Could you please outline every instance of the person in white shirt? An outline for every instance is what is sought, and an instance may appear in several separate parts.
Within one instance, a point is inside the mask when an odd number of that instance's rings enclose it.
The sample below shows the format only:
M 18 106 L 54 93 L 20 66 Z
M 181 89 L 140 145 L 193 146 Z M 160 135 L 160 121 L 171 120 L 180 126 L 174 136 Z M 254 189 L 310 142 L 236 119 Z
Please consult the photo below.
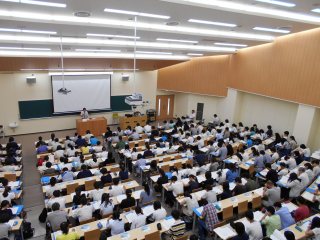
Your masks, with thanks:
M 254 220 L 254 215 L 252 211 L 250 210 L 246 212 L 245 216 L 248 222 L 249 223 L 245 224 L 245 230 L 246 232 L 249 236 L 249 240 L 258 240 L 263 239 L 263 233 L 262 228 L 260 222 Z
M 188 118 L 193 121 L 195 120 L 196 114 L 194 109 L 193 111 L 192 109 L 191 114 L 188 115 Z
M 214 126 L 218 126 L 220 123 L 221 122 L 218 116 L 216 115 L 218 114 L 214 114 L 212 123 L 213 123 Z
M 68 157 L 72 157 L 75 156 L 75 152 L 76 152 L 75 148 L 71 145 L 69 143 L 69 147 L 67 148 L 66 149 L 65 153 Z
M 64 156 L 64 150 L 63 150 L 61 145 L 59 145 L 58 144 L 57 149 L 54 153 L 54 157 L 55 159 L 59 159 Z
M 5 200 L 7 200 L 11 205 L 12 200 L 16 199 L 15 198 L 15 195 L 12 191 L 11 193 L 11 188 L 8 186 L 7 185 L 4 189 L 4 191 L 0 193 L 0 203 Z
M 298 177 L 296 173 L 292 172 L 294 173 L 290 173 L 290 175 L 288 181 L 286 185 L 289 189 L 290 187 L 289 197 L 291 198 L 295 198 L 299 196 L 300 196 L 301 192 L 303 189 L 303 187 L 301 181 Z
M 120 234 L 124 232 L 125 232 L 124 226 L 125 224 L 123 220 L 121 219 L 120 218 L 120 213 L 118 211 L 114 211 L 113 214 L 112 219 L 110 219 L 111 217 L 108 218 L 107 221 L 105 228 L 107 229 L 111 229 L 111 234 L 112 236 Z
M 93 213 L 94 209 L 92 205 L 88 205 L 87 199 L 86 197 L 82 197 L 80 201 L 80 205 L 81 204 L 77 209 L 73 210 L 72 215 L 73 218 L 77 218 L 81 224 L 82 221 L 85 221 L 90 219 L 93 217 Z
M 199 135 L 197 138 L 197 145 L 199 150 L 204 147 L 205 143 L 204 145 L 204 141 Z
M 199 207 L 198 201 L 189 194 L 191 193 L 185 192 L 184 197 L 185 198 L 181 201 L 182 211 L 186 216 L 191 217 L 193 216 L 193 209 Z
M 149 125 L 149 121 L 147 121 L 146 125 L 144 127 L 144 132 L 147 133 L 151 133 L 151 131 L 152 127 Z
M 61 194 L 59 190 L 56 190 L 53 192 L 53 196 L 48 200 L 47 205 L 48 208 L 51 208 L 54 203 L 57 202 L 59 203 L 60 207 L 60 209 L 64 209 L 66 208 L 65 204 L 66 206 L 66 201 L 65 197 L 61 196 Z
M 313 167 L 313 176 L 316 177 L 320 174 L 320 170 L 319 161 L 320 160 L 314 159 L 311 163 Z
M 310 181 L 309 182 L 309 178 L 306 172 L 305 173 L 305 168 L 303 167 L 299 167 L 298 172 L 298 176 L 301 181 L 302 186 L 305 188 L 309 185 Z
M 103 193 L 101 199 L 100 212 L 101 216 L 103 216 L 113 213 L 114 206 L 111 200 L 110 201 L 110 197 L 109 194 L 105 193 Z
M 94 184 L 94 188 L 96 188 L 90 192 L 90 198 L 94 199 L 92 200 L 95 201 L 101 201 L 102 196 L 104 192 L 104 189 L 101 189 L 101 185 L 99 181 L 98 183 L 97 180 Z
M 309 148 L 307 148 L 305 144 L 301 144 L 300 147 L 301 150 L 303 155 L 304 160 L 308 160 L 306 161 L 310 160 L 311 152 Z
M 144 128 L 139 125 L 141 124 L 137 123 L 135 129 L 136 133 L 141 134 L 144 132 Z
M 119 178 L 114 178 L 113 181 L 113 186 L 111 186 L 111 189 L 109 191 L 109 195 L 112 197 L 114 197 L 125 193 L 125 191 L 123 187 L 124 186 L 119 186 Z
M 184 186 L 182 181 L 178 181 L 177 176 L 172 176 L 170 183 L 169 182 L 167 190 L 168 188 L 166 203 L 167 201 L 169 205 L 173 205 L 174 203 L 175 198 L 179 195 L 183 194 L 184 192 Z
M 80 114 L 81 118 L 84 119 L 89 119 L 89 114 L 87 110 L 85 109 L 87 108 L 83 108 L 83 109 Z
M 206 190 L 205 194 L 200 198 L 205 199 L 206 199 L 208 203 L 213 203 L 217 201 L 217 197 L 216 192 L 212 190 L 212 185 L 209 185 L 209 184 L 205 186 Z
M 279 179 L 284 176 L 288 174 L 289 173 L 289 169 L 288 171 L 286 163 L 282 162 L 280 162 L 280 167 L 278 171 L 278 173 Z
M 167 214 L 167 213 L 165 209 L 161 207 L 161 205 L 160 201 L 155 201 L 153 204 L 154 212 L 150 215 L 150 219 L 153 221 L 159 221 L 165 219 L 165 218 Z
M 187 145 L 192 145 L 194 143 L 194 139 L 189 132 L 188 134 L 187 132 L 186 137 L 187 141 L 186 142 Z
M 75 142 L 71 140 L 69 136 L 66 136 L 66 139 L 64 143 L 65 147 L 65 149 L 67 149 L 71 146 L 68 145 L 74 146 L 73 147 L 75 146 Z
M 312 220 L 308 227 L 307 232 L 306 230 L 305 235 L 306 239 L 309 239 L 320 240 L 320 218 L 318 216 L 314 216 Z
M 281 161 L 286 163 L 288 167 L 289 170 L 293 170 L 297 165 L 296 164 L 296 160 L 294 158 L 287 156 L 285 156 Z
M 305 163 L 304 166 L 306 170 L 306 174 L 307 174 L 309 178 L 309 182 L 312 182 L 314 177 L 312 169 L 312 167 L 311 163 L 307 162 L 309 163 Z
M 136 206 L 135 208 L 135 212 L 137 216 L 134 218 L 131 224 L 131 230 L 144 226 L 146 223 L 146 218 L 147 216 L 143 214 L 143 212 L 140 206 Z
M 108 158 L 108 150 L 107 152 L 106 147 L 102 147 L 102 151 L 96 154 L 97 156 L 98 157 L 104 159 Z

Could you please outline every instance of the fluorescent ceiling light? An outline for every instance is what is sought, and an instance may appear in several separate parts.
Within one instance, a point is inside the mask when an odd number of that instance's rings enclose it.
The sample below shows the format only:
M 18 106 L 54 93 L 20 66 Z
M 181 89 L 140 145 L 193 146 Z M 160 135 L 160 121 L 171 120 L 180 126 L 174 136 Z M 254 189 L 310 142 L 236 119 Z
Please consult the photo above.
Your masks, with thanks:
M 64 73 L 60 72 L 49 72 L 48 75 L 51 76 L 58 76 L 65 75 L 69 76 L 80 75 L 113 75 L 113 72 L 62 72 Z
M 129 11 L 123 10 L 113 9 L 105 8 L 104 11 L 106 12 L 122 14 L 129 15 L 139 16 L 153 18 L 166 19 L 170 19 L 170 16 L 161 15 L 145 13 L 137 12 L 133 11 Z
M 49 51 L 52 49 L 48 48 L 30 48 L 26 47 L 28 48 L 22 47 L 1 47 L 0 45 L 0 49 L 7 50 L 26 50 L 30 51 L 28 50 L 41 51 Z
M 121 35 L 116 35 L 104 34 L 100 34 L 89 33 L 85 34 L 88 36 L 99 37 L 114 38 L 132 39 L 140 39 L 140 37 L 131 36 Z
M 20 0 L 20 3 L 35 5 L 39 5 L 44 6 L 53 7 L 66 8 L 66 4 L 61 3 L 47 2 L 43 1 L 27 0 Z
M 293 3 L 286 2 L 275 0 L 254 0 L 256 1 L 266 3 L 277 5 L 287 7 L 294 7 L 297 5 Z
M 228 43 L 216 42 L 216 43 L 213 44 L 220 46 L 226 46 L 241 47 L 246 47 L 249 45 L 243 44 Z
M 87 26 L 91 27 L 96 26 L 101 27 L 101 26 L 114 28 L 119 29 L 119 28 L 132 29 L 136 26 L 138 30 L 148 31 L 155 32 L 164 32 L 178 34 L 186 34 L 194 36 L 195 32 L 199 36 L 208 36 L 225 38 L 240 39 L 256 40 L 261 41 L 265 41 L 269 42 L 274 40 L 274 36 L 268 35 L 264 35 L 255 33 L 239 32 L 218 30 L 197 28 L 193 27 L 173 26 L 169 26 L 161 24 L 152 23 L 144 22 L 137 22 L 137 23 L 130 21 L 119 20 L 104 18 L 82 18 L 71 16 L 64 15 L 42 14 L 34 12 L 26 12 L 16 11 L 0 10 L 0 19 L 9 20 L 21 21 L 30 20 L 34 22 L 57 24 L 63 24 Z
M 219 22 L 209 21 L 203 20 L 193 19 L 189 19 L 188 22 L 197 23 L 209 25 L 223 26 L 228 27 L 235 27 L 238 25 L 234 24 Z
M 118 71 L 134 71 L 134 70 L 138 71 L 141 69 L 74 69 L 66 68 L 62 71 L 67 71 L 86 72 L 98 71 L 100 72 L 105 71 L 103 72 Z M 61 68 L 49 68 L 45 69 L 43 68 L 39 69 L 39 68 L 37 69 L 20 69 L 20 71 L 59 71 L 57 72 L 61 71 L 63 70 Z
M 242 3 L 223 0 L 161 0 L 161 1 L 174 3 L 194 6 L 226 11 L 234 12 L 242 14 L 249 14 L 251 15 L 267 17 L 281 19 L 314 24 L 320 24 L 320 18 L 315 16 L 294 12 L 269 8 Z
M 113 50 L 99 49 L 75 49 L 75 51 L 88 52 L 121 52 L 121 50 Z
M 172 39 L 160 38 L 155 39 L 158 41 L 173 42 L 189 43 L 196 44 L 198 43 L 198 41 L 184 40 Z
M 0 0 L 2 2 L 12 2 L 19 3 L 21 1 L 19 0 Z
M 320 13 L 320 8 L 315 8 L 317 9 L 310 10 L 313 12 Z
M 4 28 L 0 28 L 0 31 L 3 32 L 9 32 L 26 33 L 30 33 L 41 34 L 45 34 L 52 35 L 57 34 L 57 32 L 51 31 L 42 31 L 34 30 L 20 29 L 16 29 Z
M 191 56 L 203 56 L 203 54 L 197 53 L 189 53 L 186 55 Z
M 290 33 L 290 32 L 291 31 L 287 30 L 272 28 L 258 27 L 254 27 L 253 30 L 264 31 L 268 32 L 283 33 L 285 34 Z
M 172 53 L 168 52 L 158 52 L 144 51 L 136 51 L 136 53 L 143 54 L 152 54 L 167 55 L 172 55 Z

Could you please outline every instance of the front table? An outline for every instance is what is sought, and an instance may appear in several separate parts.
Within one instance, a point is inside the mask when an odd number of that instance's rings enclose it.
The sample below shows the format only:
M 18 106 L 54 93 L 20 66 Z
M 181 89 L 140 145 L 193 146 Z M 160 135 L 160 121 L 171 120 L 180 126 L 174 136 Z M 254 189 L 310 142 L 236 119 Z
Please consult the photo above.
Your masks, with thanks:
M 87 130 L 91 130 L 90 131 L 93 135 L 98 136 L 102 135 L 106 130 L 107 125 L 107 121 L 106 118 L 102 117 L 96 117 L 98 118 L 82 119 L 77 119 L 76 122 L 77 133 L 80 135 L 85 135 Z

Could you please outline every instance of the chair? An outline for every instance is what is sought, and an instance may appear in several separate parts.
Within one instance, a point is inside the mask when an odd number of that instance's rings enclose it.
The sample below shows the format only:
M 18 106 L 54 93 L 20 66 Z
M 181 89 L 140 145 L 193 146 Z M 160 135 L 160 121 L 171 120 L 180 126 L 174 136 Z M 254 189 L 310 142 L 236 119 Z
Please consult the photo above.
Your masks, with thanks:
M 168 165 L 164 165 L 160 167 L 164 172 L 169 172 L 170 170 L 170 166 Z
M 174 162 L 174 167 L 178 168 L 176 169 L 181 169 L 182 167 L 182 163 L 180 162 L 176 162 L 175 164 Z
M 251 165 L 248 170 L 248 171 L 251 177 L 254 173 L 255 171 L 254 165 Z
M 96 180 L 94 179 L 92 180 L 85 181 L 85 191 L 93 190 L 94 188 L 94 184 Z
M 126 142 L 128 141 L 128 136 L 122 136 L 122 140 Z
M 122 180 L 121 183 L 124 183 L 133 181 L 133 179 L 129 178 L 128 179 Z
M 101 229 L 95 229 L 90 231 L 84 232 L 84 239 L 87 240 L 96 240 L 100 238 L 101 231 L 99 230 Z
M 177 155 L 176 156 L 175 154 L 174 159 L 178 160 L 176 159 L 181 159 L 183 157 L 179 154 Z
M 192 159 L 188 159 L 186 162 L 187 165 L 189 165 L 193 166 L 193 160 Z
M 257 197 L 253 197 L 252 200 L 252 209 L 256 209 L 261 207 L 262 201 L 262 197 L 260 196 L 255 196 Z
M 110 169 L 110 172 L 114 173 L 115 172 L 119 172 L 120 171 L 120 167 L 114 167 Z
M 9 182 L 12 181 L 16 181 L 16 174 L 14 173 L 7 173 L 9 174 L 4 174 L 4 178 L 8 180 Z
M 160 234 L 160 232 L 158 231 L 148 234 L 146 234 L 144 239 L 147 240 L 159 240 L 161 239 Z
M 245 214 L 248 210 L 248 200 L 244 200 L 246 201 L 239 202 L 238 205 L 238 215 L 240 215 Z
M 135 142 L 129 142 L 129 148 L 131 149 L 135 147 Z
M 109 213 L 109 214 L 102 215 L 102 219 L 107 218 L 113 215 L 113 213 Z
M 142 134 L 141 137 L 141 139 L 147 139 L 148 138 L 147 134 Z
M 233 219 L 233 205 L 232 204 L 231 206 L 224 208 L 222 212 L 222 217 L 223 221 L 226 221 L 231 219 L 232 217 Z
M 140 140 L 138 143 L 138 146 L 143 147 L 141 146 L 145 146 L 145 141 L 144 140 Z
M 76 188 L 80 185 L 77 183 L 70 183 L 72 184 L 68 184 L 66 185 L 67 195 L 71 195 L 70 194 L 75 192 Z
M 164 162 L 168 162 L 171 161 L 171 157 L 165 157 L 161 160 Z
M 94 216 L 93 218 L 91 218 L 87 220 L 80 221 L 79 224 L 81 225 L 89 223 L 95 221 L 95 220 Z

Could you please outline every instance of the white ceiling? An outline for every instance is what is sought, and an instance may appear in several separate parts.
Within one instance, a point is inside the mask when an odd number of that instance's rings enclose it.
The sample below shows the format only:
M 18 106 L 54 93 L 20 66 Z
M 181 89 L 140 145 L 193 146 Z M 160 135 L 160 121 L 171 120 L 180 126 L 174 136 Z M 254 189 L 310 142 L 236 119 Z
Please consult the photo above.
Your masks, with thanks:
M 251 46 L 268 42 L 264 41 L 250 40 L 245 37 L 225 37 L 212 34 L 210 30 L 220 30 L 229 33 L 247 33 L 278 37 L 286 34 L 255 31 L 252 27 L 283 28 L 289 28 L 293 33 L 318 27 L 318 25 L 254 15 L 213 9 L 208 7 L 200 7 L 158 0 L 45 0 L 49 2 L 67 3 L 67 8 L 59 8 L 40 6 L 18 3 L 0 2 L 0 28 L 13 28 L 50 31 L 56 31 L 58 35 L 51 35 L 50 40 L 60 36 L 64 38 L 71 37 L 72 41 L 63 44 L 64 51 L 71 56 L 75 49 L 113 49 L 120 50 L 124 55 L 133 52 L 133 40 L 121 39 L 129 42 L 112 44 L 105 38 L 96 38 L 104 41 L 101 43 L 86 43 L 85 40 L 79 43 L 77 39 L 87 39 L 86 33 L 92 33 L 126 35 L 134 35 L 133 26 L 124 27 L 110 24 L 111 20 L 119 20 L 132 25 L 134 16 L 104 12 L 104 8 L 109 8 L 157 14 L 171 16 L 168 20 L 142 17 L 138 17 L 138 23 L 157 24 L 157 30 L 144 27 L 138 27 L 136 35 L 142 38 L 137 41 L 143 43 L 136 49 L 140 51 L 165 52 L 173 52 L 171 56 L 162 56 L 163 59 L 187 59 L 186 53 L 201 53 L 205 55 L 223 54 L 227 52 L 216 52 L 209 48 L 214 47 L 214 42 L 223 42 L 244 44 Z M 50 48 L 58 57 L 59 47 L 59 42 L 51 42 L 47 40 L 26 40 L 21 36 L 41 36 L 46 38 L 50 36 L 34 34 L 0 32 L 0 47 Z M 239 2 L 252 5 L 310 15 L 320 17 L 320 13 L 309 12 L 320 4 L 320 0 L 285 0 L 296 4 L 296 7 L 290 8 L 261 3 L 252 0 L 230 1 L 231 2 Z M 92 18 L 99 18 L 101 22 L 93 23 L 79 23 L 55 21 L 49 19 L 33 19 L 38 13 L 56 16 L 66 16 L 71 17 L 78 11 L 90 12 Z M 149 43 L 158 42 L 156 38 L 180 39 L 198 41 L 199 50 L 191 48 L 197 45 L 184 43 L 183 46 L 170 45 L 158 46 L 149 45 Z M 233 23 L 238 26 L 233 28 L 199 24 L 187 22 L 190 18 L 219 22 Z M 14 17 L 4 15 L 4 11 L 17 11 L 25 13 Z M 169 28 L 166 24 L 168 22 L 179 22 L 178 26 Z M 10 56 L 9 51 L 0 49 L 0 56 Z M 181 27 L 195 28 L 193 31 L 179 31 Z M 47 52 L 42 52 L 42 56 L 51 55 Z M 139 57 L 149 59 L 148 54 Z M 16 56 L 24 54 L 20 51 Z M 13 40 L 16 36 L 20 38 Z

